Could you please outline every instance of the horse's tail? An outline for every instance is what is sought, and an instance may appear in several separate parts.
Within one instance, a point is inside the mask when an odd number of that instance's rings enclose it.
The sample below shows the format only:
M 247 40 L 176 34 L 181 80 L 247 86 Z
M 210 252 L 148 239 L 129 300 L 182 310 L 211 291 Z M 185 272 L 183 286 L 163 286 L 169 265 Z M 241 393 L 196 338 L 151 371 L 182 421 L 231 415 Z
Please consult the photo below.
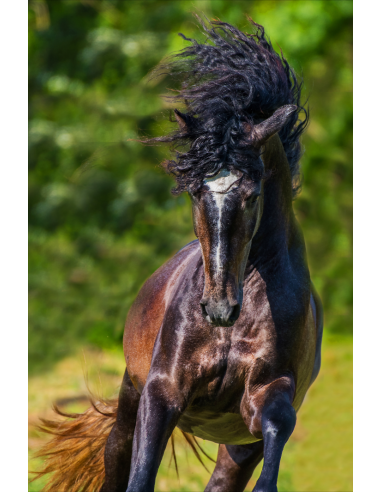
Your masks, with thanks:
M 39 458 L 45 458 L 44 467 L 39 471 L 35 471 L 33 481 L 46 475 L 51 474 L 48 482 L 41 492 L 55 492 L 59 491 L 82 492 L 99 492 L 105 478 L 104 453 L 107 439 L 116 420 L 118 400 L 91 400 L 91 406 L 82 414 L 62 412 L 56 405 L 52 406 L 56 414 L 67 419 L 51 420 L 41 419 L 41 424 L 37 427 L 41 432 L 54 436 L 51 440 L 44 445 L 34 457 Z M 203 450 L 194 436 L 181 431 L 184 437 L 199 461 L 206 468 L 200 452 L 210 460 L 215 461 Z M 171 435 L 172 455 L 177 473 L 178 473 L 174 442 L 174 434 Z
M 39 471 L 33 472 L 35 476 L 32 481 L 51 473 L 50 479 L 41 492 L 52 492 L 63 491 L 78 492 L 82 491 L 91 492 L 98 492 L 102 485 L 105 477 L 104 460 L 104 452 L 107 439 L 116 419 L 118 400 L 111 400 L 91 401 L 91 407 L 81 414 L 61 412 L 54 404 L 53 409 L 59 416 L 66 417 L 66 420 L 53 420 L 41 419 L 41 424 L 37 429 L 54 437 L 45 444 L 35 456 L 45 458 L 44 468 Z

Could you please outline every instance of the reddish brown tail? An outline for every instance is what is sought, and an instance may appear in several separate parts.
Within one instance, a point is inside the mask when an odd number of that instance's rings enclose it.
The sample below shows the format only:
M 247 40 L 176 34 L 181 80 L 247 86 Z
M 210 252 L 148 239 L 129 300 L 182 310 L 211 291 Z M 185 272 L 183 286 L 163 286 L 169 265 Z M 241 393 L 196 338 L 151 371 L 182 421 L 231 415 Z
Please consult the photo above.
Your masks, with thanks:
M 41 492 L 55 492 L 59 491 L 82 492 L 98 492 L 104 481 L 105 474 L 103 456 L 107 438 L 116 419 L 118 400 L 103 400 L 96 403 L 92 402 L 92 406 L 82 414 L 74 414 L 64 413 L 54 405 L 54 410 L 59 416 L 66 417 L 66 420 L 51 420 L 41 419 L 41 425 L 37 428 L 42 432 L 53 436 L 52 440 L 45 444 L 35 456 L 45 458 L 45 463 L 43 469 L 36 472 L 33 481 L 47 474 L 51 474 L 49 481 Z
M 105 474 L 103 457 L 107 439 L 113 425 L 116 419 L 118 403 L 117 399 L 109 400 L 91 401 L 92 406 L 82 414 L 71 414 L 63 412 L 54 405 L 55 412 L 67 420 L 51 420 L 41 419 L 41 425 L 37 427 L 41 432 L 53 435 L 52 439 L 42 447 L 35 457 L 45 457 L 44 467 L 40 471 L 34 472 L 35 476 L 32 480 L 33 481 L 50 473 L 49 481 L 41 492 L 55 492 L 59 491 L 82 492 L 98 492 L 104 482 Z M 200 446 L 195 437 L 183 432 L 184 437 L 201 463 L 205 467 L 199 451 L 213 461 Z M 173 434 L 171 438 L 172 449 L 175 465 L 177 472 L 177 463 L 174 446 Z

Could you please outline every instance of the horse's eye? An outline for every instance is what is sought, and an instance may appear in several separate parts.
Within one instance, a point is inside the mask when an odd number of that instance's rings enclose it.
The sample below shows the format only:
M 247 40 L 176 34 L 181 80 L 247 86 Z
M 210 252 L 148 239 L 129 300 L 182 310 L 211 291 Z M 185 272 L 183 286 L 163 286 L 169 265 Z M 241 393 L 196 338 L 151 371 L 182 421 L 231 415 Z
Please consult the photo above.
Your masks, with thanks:
M 263 175 L 261 171 L 256 170 L 252 173 L 254 173 L 254 176 L 255 180 L 259 180 L 258 181 L 262 179 Z
M 199 200 L 201 196 L 201 192 L 199 190 L 194 192 L 189 192 L 189 195 L 192 200 Z
M 249 203 L 254 203 L 259 196 L 260 195 L 260 191 L 256 188 L 254 188 L 248 193 L 247 194 L 245 198 L 245 202 Z

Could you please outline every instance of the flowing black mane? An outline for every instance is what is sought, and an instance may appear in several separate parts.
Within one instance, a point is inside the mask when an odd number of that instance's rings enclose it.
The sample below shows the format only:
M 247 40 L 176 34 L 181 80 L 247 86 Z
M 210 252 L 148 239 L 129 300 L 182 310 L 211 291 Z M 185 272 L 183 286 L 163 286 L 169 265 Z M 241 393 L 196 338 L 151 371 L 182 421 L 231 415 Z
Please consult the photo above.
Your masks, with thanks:
M 300 167 L 301 147 L 299 138 L 308 123 L 308 111 L 300 104 L 301 84 L 285 58 L 275 52 L 270 41 L 265 35 L 264 28 L 249 19 L 256 31 L 252 34 L 245 34 L 229 24 L 218 20 L 208 21 L 210 28 L 198 18 L 207 37 L 207 43 L 201 44 L 180 34 L 186 40 L 193 44 L 172 56 L 167 63 L 159 66 L 155 71 L 155 75 L 167 74 L 180 77 L 181 85 L 177 95 L 168 97 L 186 106 L 181 115 L 187 126 L 167 136 L 151 139 L 146 143 L 163 142 L 173 142 L 177 148 L 188 144 L 190 149 L 181 152 L 177 150 L 175 159 L 162 163 L 167 171 L 176 177 L 177 187 L 172 191 L 176 194 L 189 188 L 195 190 L 200 187 L 205 176 L 218 173 L 221 168 L 236 168 L 252 176 L 257 170 L 252 167 L 254 149 L 247 145 L 242 144 L 247 123 L 253 124 L 268 118 L 281 106 L 294 103 L 298 109 L 279 133 L 290 167 L 294 197 L 300 188 Z M 303 121 L 299 119 L 300 112 L 304 114 Z

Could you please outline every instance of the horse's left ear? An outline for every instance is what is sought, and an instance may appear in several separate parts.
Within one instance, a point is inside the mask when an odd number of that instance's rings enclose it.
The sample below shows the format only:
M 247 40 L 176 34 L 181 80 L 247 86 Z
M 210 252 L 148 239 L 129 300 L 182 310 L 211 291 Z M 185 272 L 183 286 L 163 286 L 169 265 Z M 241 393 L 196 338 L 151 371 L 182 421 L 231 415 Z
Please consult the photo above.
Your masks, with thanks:
M 176 109 L 174 109 L 174 114 L 178 124 L 181 132 L 187 132 L 187 125 L 185 119 L 185 115 Z
M 296 105 L 286 105 L 277 109 L 272 116 L 262 122 L 258 124 L 253 126 L 251 132 L 250 139 L 255 147 L 259 148 L 272 136 L 282 129 L 282 128 L 287 122 L 289 118 L 298 108 Z

